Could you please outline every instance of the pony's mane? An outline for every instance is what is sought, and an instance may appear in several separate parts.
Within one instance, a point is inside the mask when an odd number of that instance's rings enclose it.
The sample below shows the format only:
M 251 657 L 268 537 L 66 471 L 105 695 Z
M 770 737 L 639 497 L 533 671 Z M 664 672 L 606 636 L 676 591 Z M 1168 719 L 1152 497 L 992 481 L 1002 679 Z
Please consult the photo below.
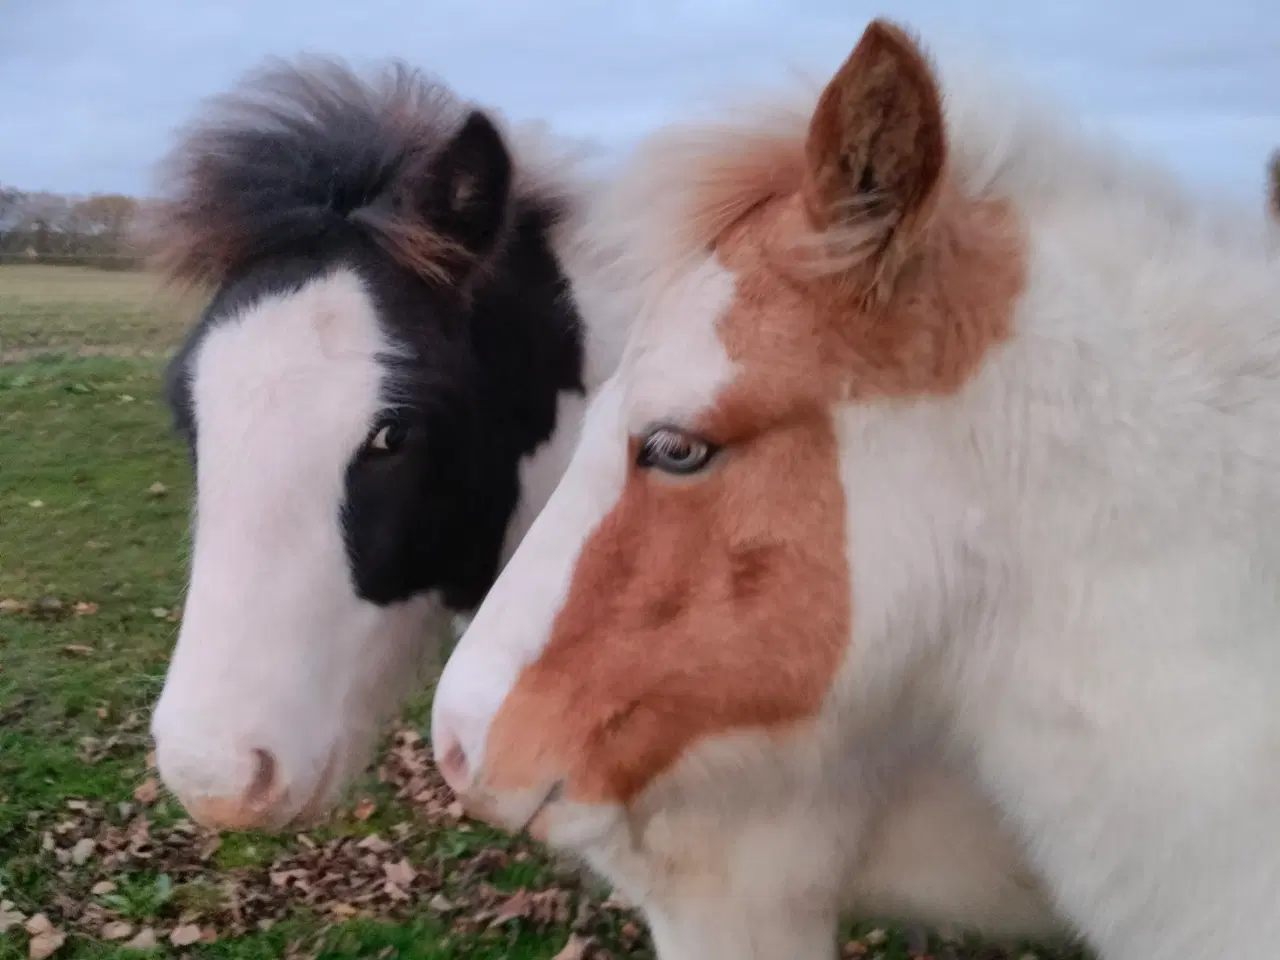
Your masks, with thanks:
M 241 81 L 231 92 L 212 98 L 160 166 L 161 200 L 150 208 L 139 235 L 154 264 L 169 281 L 189 286 L 217 283 L 252 259 L 314 242 L 342 220 L 359 226 L 398 262 L 426 277 L 444 279 L 443 259 L 460 252 L 416 214 L 415 191 L 427 166 L 465 116 L 467 106 L 446 87 L 398 61 L 391 61 L 372 77 L 361 78 L 338 60 L 308 57 L 293 63 L 273 60 Z
M 958 57 L 936 71 L 942 93 L 948 133 L 950 178 L 965 197 L 1007 199 L 1026 215 L 1066 202 L 1112 203 L 1175 231 L 1197 229 L 1231 243 L 1255 244 L 1259 235 L 1251 213 L 1223 199 L 1205 203 L 1163 167 L 1136 154 L 1108 134 L 1069 119 L 1071 110 L 1008 73 Z M 800 190 L 804 174 L 804 142 L 822 85 L 808 77 L 799 89 L 765 98 L 747 109 L 738 107 L 709 122 L 670 126 L 642 140 L 605 199 L 595 225 L 600 240 L 616 249 L 636 281 L 702 256 L 724 231 L 757 205 Z M 796 238 L 817 271 L 843 269 L 871 250 L 890 225 L 871 198 L 861 216 L 844 219 L 820 235 Z

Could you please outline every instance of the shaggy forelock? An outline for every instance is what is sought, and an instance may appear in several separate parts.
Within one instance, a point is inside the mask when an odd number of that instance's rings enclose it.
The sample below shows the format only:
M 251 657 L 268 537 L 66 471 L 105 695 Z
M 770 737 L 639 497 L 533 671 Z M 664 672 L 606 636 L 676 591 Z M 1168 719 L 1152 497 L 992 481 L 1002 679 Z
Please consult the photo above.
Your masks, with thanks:
M 153 264 L 171 281 L 186 285 L 215 284 L 254 259 L 311 242 L 342 221 L 358 225 L 401 264 L 427 277 L 442 279 L 442 260 L 462 253 L 418 216 L 415 192 L 422 184 L 428 164 L 458 126 L 468 107 L 443 84 L 396 60 L 369 77 L 359 77 L 338 60 L 304 57 L 293 63 L 274 60 L 246 77 L 233 91 L 210 99 L 160 166 L 161 199 L 148 210 L 138 235 Z

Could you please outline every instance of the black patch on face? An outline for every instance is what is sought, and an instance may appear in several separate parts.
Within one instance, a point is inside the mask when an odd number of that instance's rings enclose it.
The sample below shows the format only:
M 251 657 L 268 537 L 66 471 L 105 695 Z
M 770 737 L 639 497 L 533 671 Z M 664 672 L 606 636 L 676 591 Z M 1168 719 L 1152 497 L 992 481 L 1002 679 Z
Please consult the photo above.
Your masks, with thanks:
M 558 396 L 565 391 L 583 392 L 581 335 L 568 284 L 550 248 L 547 233 L 555 212 L 539 204 L 518 202 L 511 231 L 494 262 L 475 283 L 466 304 L 437 303 L 428 308 L 429 295 L 383 279 L 370 283 L 395 339 L 409 348 L 410 360 L 388 360 L 384 392 L 390 403 L 369 434 L 372 441 L 382 425 L 394 425 L 404 433 L 399 449 L 389 453 L 368 446 L 356 454 L 348 468 L 343 527 L 359 595 L 379 605 L 403 600 L 429 589 L 440 589 L 451 609 L 468 610 L 478 606 L 495 579 L 507 528 L 520 496 L 519 464 L 555 433 Z
M 189 443 L 194 463 L 197 426 L 189 382 L 191 360 L 208 330 L 266 297 L 289 294 L 338 266 L 356 271 L 372 295 L 383 329 L 402 355 L 383 357 L 383 410 L 346 466 L 346 493 L 338 513 L 356 593 L 380 606 L 437 590 L 456 611 L 477 607 L 496 577 L 506 531 L 520 496 L 519 463 L 553 435 L 560 393 L 582 391 L 583 348 L 578 315 L 547 234 L 564 212 L 560 201 L 511 193 L 513 163 L 500 135 L 481 111 L 464 116 L 444 144 L 404 146 L 394 139 L 406 126 L 395 112 L 376 117 L 377 97 L 352 95 L 354 79 L 346 76 L 329 91 L 308 78 L 298 104 L 279 108 L 282 114 L 305 107 L 312 118 L 262 130 L 228 129 L 223 140 L 201 140 L 213 166 L 200 167 L 200 201 L 216 217 L 221 202 L 240 205 L 235 230 L 247 238 L 199 322 L 169 366 L 165 387 L 177 429 Z M 402 224 L 408 218 L 446 240 L 449 251 L 435 272 L 414 269 L 380 231 L 392 215 Z M 244 207 L 245 185 L 252 187 L 254 207 Z

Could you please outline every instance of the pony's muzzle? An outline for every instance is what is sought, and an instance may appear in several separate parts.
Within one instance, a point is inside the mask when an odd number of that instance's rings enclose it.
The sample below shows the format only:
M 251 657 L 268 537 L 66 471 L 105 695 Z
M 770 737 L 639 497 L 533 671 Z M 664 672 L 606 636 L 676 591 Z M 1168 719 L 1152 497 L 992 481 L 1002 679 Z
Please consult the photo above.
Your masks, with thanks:
M 336 764 L 332 755 L 313 783 L 291 784 L 283 774 L 282 765 L 274 753 L 264 748 L 253 748 L 246 759 L 253 772 L 242 789 L 234 793 L 220 794 L 209 789 L 209 784 L 198 784 L 178 776 L 166 777 L 163 745 L 158 747 L 161 777 L 195 822 L 212 829 L 274 831 L 315 821 L 326 811 L 328 791 Z
M 542 813 L 559 800 L 563 791 L 563 780 L 558 779 L 541 787 L 508 791 L 495 790 L 486 784 L 483 770 L 473 766 L 473 758 L 445 711 L 435 717 L 433 725 L 433 747 L 437 767 L 446 783 L 457 796 L 469 815 L 513 834 L 529 831 L 536 834 L 536 826 Z
M 179 796 L 188 812 L 196 822 L 211 828 L 237 830 L 259 828 L 279 819 L 282 802 L 287 800 L 287 792 L 280 780 L 278 762 L 273 752 L 256 747 L 252 752 L 254 772 L 245 790 L 239 796 L 225 796 L 199 794 L 188 797 Z

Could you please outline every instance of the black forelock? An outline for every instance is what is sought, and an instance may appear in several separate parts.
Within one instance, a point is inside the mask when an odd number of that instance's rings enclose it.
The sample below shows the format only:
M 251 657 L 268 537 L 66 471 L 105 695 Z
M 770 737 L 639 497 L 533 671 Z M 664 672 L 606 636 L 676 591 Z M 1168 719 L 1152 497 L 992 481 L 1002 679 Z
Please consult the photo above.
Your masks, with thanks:
M 246 77 L 232 92 L 212 99 L 161 165 L 161 199 L 147 211 L 139 237 L 158 267 L 173 280 L 192 285 L 216 285 L 257 260 L 305 250 L 322 242 L 328 232 L 342 222 L 362 222 L 371 235 L 395 221 L 398 226 L 416 227 L 413 209 L 398 209 L 406 194 L 412 195 L 427 165 L 466 116 L 467 108 L 446 86 L 395 60 L 370 78 L 362 78 L 336 60 L 308 57 L 293 63 L 274 61 Z

